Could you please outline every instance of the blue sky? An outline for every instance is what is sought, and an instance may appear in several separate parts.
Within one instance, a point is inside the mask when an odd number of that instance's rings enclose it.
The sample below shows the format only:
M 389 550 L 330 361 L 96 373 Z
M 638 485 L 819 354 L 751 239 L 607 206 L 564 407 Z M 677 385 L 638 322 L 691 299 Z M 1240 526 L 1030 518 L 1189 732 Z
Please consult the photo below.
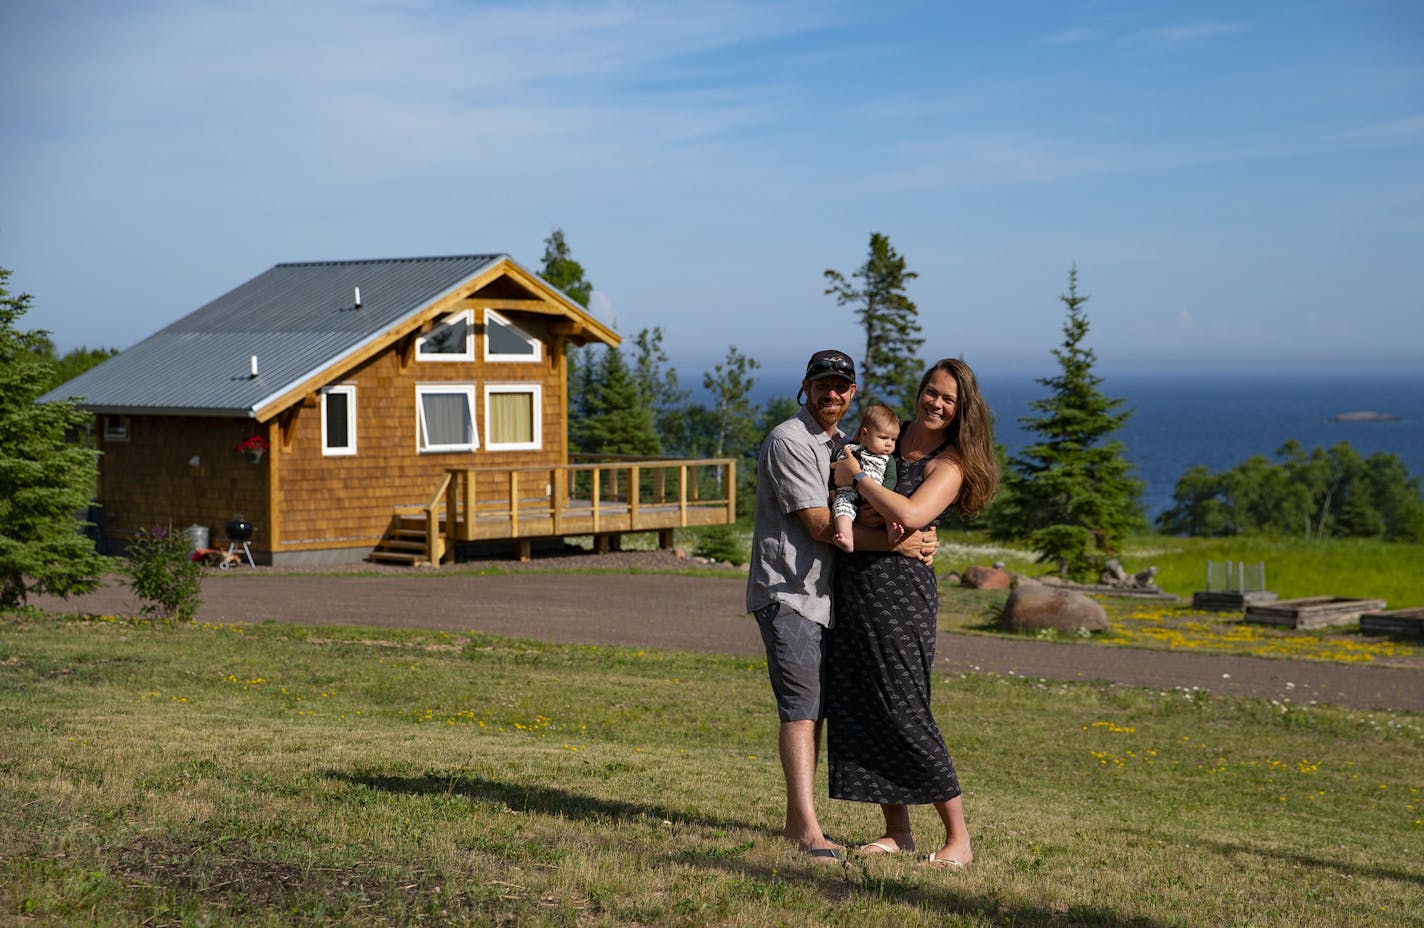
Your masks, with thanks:
M 27 324 L 52 330 L 58 346 L 127 346 L 280 261 L 503 252 L 537 269 L 545 236 L 560 226 L 597 289 L 594 310 L 626 336 L 656 325 L 686 385 L 735 345 L 771 370 L 832 344 L 858 353 L 863 338 L 851 313 L 823 294 L 823 270 L 858 267 L 872 231 L 886 233 L 913 270 L 928 359 L 955 354 L 981 365 L 1052 366 L 1067 270 L 1076 262 L 1099 360 L 1109 368 L 1210 361 L 1410 368 L 1424 356 L 1424 6 L 1412 1 L 946 3 L 732 2 L 475 3 L 432 0 L 89 2 L 11 0 L 0 7 L 0 263 L 36 302 Z

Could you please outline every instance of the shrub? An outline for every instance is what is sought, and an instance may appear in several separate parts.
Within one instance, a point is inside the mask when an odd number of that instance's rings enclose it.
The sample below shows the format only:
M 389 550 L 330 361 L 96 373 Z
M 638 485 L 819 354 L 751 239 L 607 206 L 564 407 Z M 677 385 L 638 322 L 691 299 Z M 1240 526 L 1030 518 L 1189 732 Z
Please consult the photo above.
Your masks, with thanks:
M 699 555 L 717 561 L 725 561 L 737 565 L 745 564 L 748 560 L 748 551 L 734 525 L 723 524 L 711 526 L 701 532 L 697 542 L 696 550 Z
M 201 602 L 200 585 L 204 564 L 192 558 L 187 537 L 156 524 L 151 531 L 140 530 L 125 551 L 128 578 L 125 582 L 144 603 L 141 611 L 146 615 L 152 614 L 164 620 L 192 621 Z

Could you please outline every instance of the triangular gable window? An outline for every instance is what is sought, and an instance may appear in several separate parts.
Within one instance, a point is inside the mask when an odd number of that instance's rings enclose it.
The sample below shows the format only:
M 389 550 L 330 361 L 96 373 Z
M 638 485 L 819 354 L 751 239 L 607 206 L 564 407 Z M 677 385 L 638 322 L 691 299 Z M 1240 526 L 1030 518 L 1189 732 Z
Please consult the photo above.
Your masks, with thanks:
M 541 358 L 541 342 L 521 329 L 509 320 L 493 310 L 487 309 L 485 313 L 485 356 L 487 361 L 496 362 L 523 362 L 536 361 Z
M 416 360 L 421 361 L 474 361 L 473 312 L 466 310 L 445 317 L 426 335 L 416 339 Z

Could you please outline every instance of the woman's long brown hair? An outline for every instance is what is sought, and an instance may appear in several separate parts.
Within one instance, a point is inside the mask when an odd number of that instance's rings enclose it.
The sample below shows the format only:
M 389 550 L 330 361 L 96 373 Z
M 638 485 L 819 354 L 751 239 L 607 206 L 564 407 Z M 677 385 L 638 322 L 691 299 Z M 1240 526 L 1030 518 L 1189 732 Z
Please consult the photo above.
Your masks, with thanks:
M 997 496 L 1000 478 L 992 434 L 992 415 L 979 389 L 972 369 L 963 360 L 947 358 L 935 363 L 922 377 L 916 395 L 916 405 L 932 377 L 941 370 L 956 379 L 958 391 L 955 414 L 948 428 L 948 438 L 959 453 L 963 479 L 959 494 L 952 506 L 964 518 L 973 518 Z

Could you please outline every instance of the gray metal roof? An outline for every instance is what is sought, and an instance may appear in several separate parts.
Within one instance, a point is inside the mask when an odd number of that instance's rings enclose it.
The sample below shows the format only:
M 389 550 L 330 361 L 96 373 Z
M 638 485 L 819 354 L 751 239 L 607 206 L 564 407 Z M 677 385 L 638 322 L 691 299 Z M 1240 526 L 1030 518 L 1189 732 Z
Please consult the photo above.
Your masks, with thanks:
M 94 412 L 248 416 L 311 377 L 357 351 L 405 319 L 508 257 L 502 254 L 280 264 L 182 318 L 139 343 L 40 397 L 41 402 L 81 396 L 80 407 Z M 258 377 L 250 377 L 250 358 L 258 358 Z M 354 308 L 354 289 L 360 287 L 362 307 Z

